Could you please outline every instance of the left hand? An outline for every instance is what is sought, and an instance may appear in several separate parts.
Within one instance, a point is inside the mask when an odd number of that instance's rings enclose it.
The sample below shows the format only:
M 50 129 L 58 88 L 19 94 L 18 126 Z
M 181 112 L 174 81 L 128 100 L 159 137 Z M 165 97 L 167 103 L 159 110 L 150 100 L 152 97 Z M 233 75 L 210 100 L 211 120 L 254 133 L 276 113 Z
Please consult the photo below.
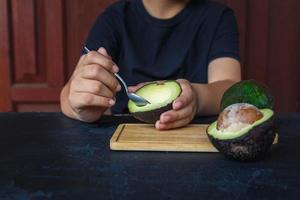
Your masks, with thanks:
M 156 122 L 155 127 L 160 130 L 165 130 L 182 127 L 187 125 L 192 121 L 198 110 L 198 101 L 196 93 L 193 88 L 191 83 L 187 80 L 183 79 L 178 79 L 177 82 L 181 85 L 182 91 L 181 95 L 174 101 L 172 105 L 173 109 L 168 111 L 161 114 L 160 118 L 161 119 Z
M 198 110 L 198 103 L 197 96 L 190 82 L 184 79 L 178 79 L 177 82 L 181 85 L 182 91 L 181 95 L 174 101 L 172 107 L 173 109 L 168 111 L 161 114 L 160 118 L 161 119 L 156 122 L 155 127 L 160 130 L 165 130 L 186 126 L 192 121 Z M 133 86 L 129 87 L 129 91 L 132 92 L 136 91 L 139 88 L 146 84 L 147 83 L 141 83 L 136 86 Z

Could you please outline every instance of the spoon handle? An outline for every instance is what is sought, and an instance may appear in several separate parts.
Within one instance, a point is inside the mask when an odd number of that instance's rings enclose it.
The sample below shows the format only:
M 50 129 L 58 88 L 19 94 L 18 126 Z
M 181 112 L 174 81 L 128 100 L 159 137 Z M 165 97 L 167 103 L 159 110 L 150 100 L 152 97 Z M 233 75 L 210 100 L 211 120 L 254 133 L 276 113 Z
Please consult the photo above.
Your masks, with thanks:
M 85 45 L 84 47 L 84 51 L 85 49 L 86 53 L 89 53 L 90 51 Z
M 114 73 L 114 74 L 123 85 L 127 94 L 128 94 L 128 87 L 124 80 L 123 80 L 121 76 L 116 73 Z M 86 53 L 89 53 L 90 51 L 85 45 L 84 47 L 84 51 L 85 49 Z
M 120 75 L 116 73 L 114 73 L 114 74 L 123 85 L 126 92 L 128 95 L 129 90 L 128 92 L 128 86 L 127 85 Z

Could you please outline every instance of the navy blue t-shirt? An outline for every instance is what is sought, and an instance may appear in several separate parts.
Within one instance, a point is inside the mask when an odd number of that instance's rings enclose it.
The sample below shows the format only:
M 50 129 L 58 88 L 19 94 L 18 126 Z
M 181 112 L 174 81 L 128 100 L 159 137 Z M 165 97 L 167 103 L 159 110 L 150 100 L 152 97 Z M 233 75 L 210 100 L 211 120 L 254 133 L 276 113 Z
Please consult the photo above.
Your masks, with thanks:
M 184 78 L 193 83 L 207 83 L 208 66 L 211 61 L 220 57 L 230 57 L 239 60 L 239 37 L 236 20 L 233 11 L 226 6 L 209 1 L 203 0 L 191 0 L 181 12 L 171 19 L 157 19 L 150 15 L 145 8 L 141 0 L 133 0 L 129 1 L 121 1 L 114 4 L 107 8 L 97 19 L 87 39 L 86 44 L 90 49 L 96 50 L 100 47 L 105 47 L 120 69 L 119 73 L 129 85 L 135 85 L 141 82 L 160 80 Z M 112 113 L 128 113 L 127 104 L 128 100 L 124 91 L 117 93 L 117 99 L 116 104 L 112 109 Z

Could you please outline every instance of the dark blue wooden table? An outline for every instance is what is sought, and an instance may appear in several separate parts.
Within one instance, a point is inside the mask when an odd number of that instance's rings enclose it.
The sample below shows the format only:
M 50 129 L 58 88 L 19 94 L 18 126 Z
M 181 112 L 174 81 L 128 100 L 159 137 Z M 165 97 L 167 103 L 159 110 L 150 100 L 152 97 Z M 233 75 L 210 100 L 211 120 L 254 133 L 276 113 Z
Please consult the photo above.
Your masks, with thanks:
M 2 113 L 0 117 L 0 200 L 15 199 L 33 200 L 48 199 L 60 199 L 69 200 L 80 199 L 84 200 L 95 199 L 188 199 L 300 199 L 300 114 L 281 114 L 277 116 L 276 122 L 280 136 L 280 143 L 269 153 L 265 159 L 253 162 L 239 162 L 225 159 L 222 155 L 215 153 L 126 152 L 114 152 L 109 150 L 109 140 L 118 124 L 125 122 L 137 122 L 129 117 L 104 117 L 99 123 L 87 124 L 68 119 L 59 113 L 30 113 L 26 114 L 8 113 Z M 208 123 L 212 118 L 196 119 L 195 123 Z

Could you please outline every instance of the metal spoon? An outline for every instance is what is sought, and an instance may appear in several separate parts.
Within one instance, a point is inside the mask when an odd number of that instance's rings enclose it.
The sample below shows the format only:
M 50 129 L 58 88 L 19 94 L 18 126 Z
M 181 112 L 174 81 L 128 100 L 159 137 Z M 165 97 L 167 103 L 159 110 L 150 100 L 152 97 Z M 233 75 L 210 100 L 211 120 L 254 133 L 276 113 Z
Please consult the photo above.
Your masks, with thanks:
M 117 77 L 117 78 L 123 85 L 129 99 L 133 101 L 137 106 L 144 106 L 148 104 L 149 104 L 151 103 L 142 97 L 134 93 L 128 91 L 128 87 L 124 80 L 123 80 L 121 76 L 116 73 L 113 74 Z M 91 52 L 90 51 L 85 45 L 84 49 L 86 52 L 87 53 Z

